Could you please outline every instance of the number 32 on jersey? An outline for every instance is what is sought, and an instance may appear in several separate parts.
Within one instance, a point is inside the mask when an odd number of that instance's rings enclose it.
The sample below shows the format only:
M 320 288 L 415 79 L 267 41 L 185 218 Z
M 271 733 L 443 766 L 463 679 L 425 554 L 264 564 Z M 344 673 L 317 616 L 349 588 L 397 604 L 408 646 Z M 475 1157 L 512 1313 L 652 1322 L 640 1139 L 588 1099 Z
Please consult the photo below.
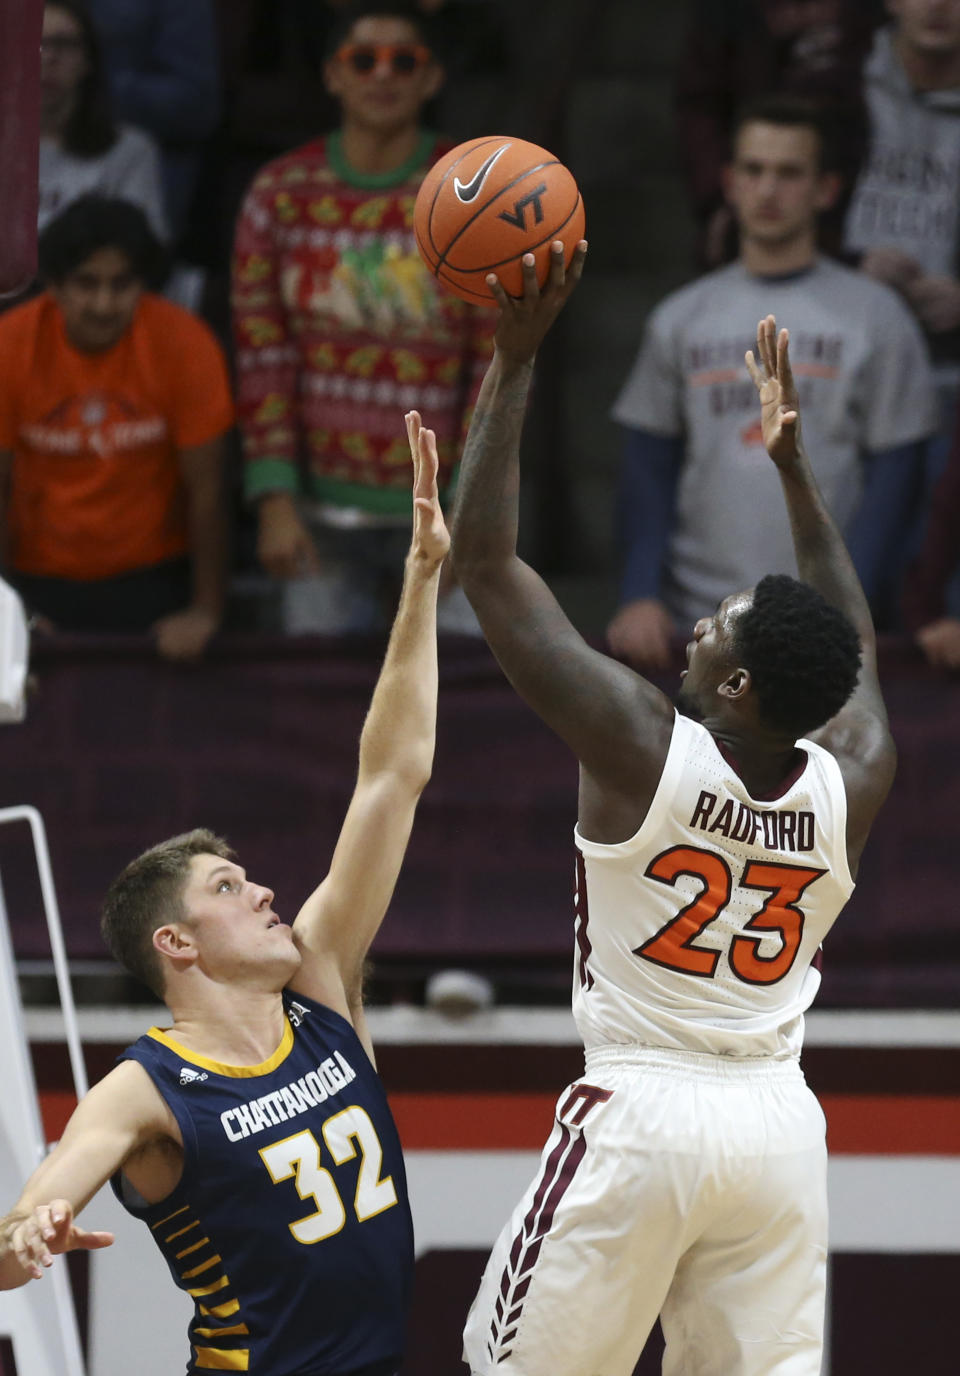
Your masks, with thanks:
M 729 945 L 729 966 L 736 977 L 748 984 L 771 985 L 783 979 L 792 967 L 803 935 L 804 914 L 798 903 L 804 892 L 826 870 L 767 861 L 747 861 L 738 887 L 767 893 L 766 901 Z M 690 846 L 675 846 L 657 856 L 646 869 L 646 876 L 673 888 L 682 874 L 702 882 L 702 892 L 646 942 L 634 949 L 634 954 L 667 969 L 713 979 L 722 953 L 719 949 L 695 944 L 730 902 L 735 881 L 727 862 L 718 853 Z M 780 947 L 770 955 L 761 954 L 761 941 L 772 936 L 780 937 Z
M 260 1155 L 274 1183 L 278 1184 L 293 1177 L 296 1190 L 302 1200 L 312 1199 L 316 1207 L 314 1212 L 288 1225 L 295 1239 L 308 1246 L 337 1234 L 346 1222 L 346 1208 L 331 1173 L 321 1165 L 321 1147 L 312 1131 L 304 1130 L 260 1150 Z M 322 1128 L 323 1139 L 336 1165 L 342 1165 L 361 1154 L 353 1209 L 359 1222 L 366 1221 L 397 1203 L 397 1194 L 391 1176 L 381 1180 L 382 1148 L 373 1123 L 364 1108 L 354 1105 L 327 1119 Z

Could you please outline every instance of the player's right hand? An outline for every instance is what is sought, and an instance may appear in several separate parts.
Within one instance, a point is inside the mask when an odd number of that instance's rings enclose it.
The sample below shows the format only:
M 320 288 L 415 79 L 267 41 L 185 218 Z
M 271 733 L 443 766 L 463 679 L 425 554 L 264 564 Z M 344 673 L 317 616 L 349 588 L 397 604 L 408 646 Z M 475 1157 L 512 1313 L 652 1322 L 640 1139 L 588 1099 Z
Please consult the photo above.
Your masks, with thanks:
M 771 458 L 779 468 L 787 468 L 795 464 L 800 455 L 800 430 L 799 399 L 790 363 L 788 330 L 782 328 L 778 335 L 774 315 L 769 315 L 757 324 L 757 343 L 758 363 L 753 351 L 747 351 L 745 361 L 759 394 L 761 406 L 761 422 L 763 442 Z
M 619 609 L 607 627 L 607 640 L 613 654 L 639 669 L 662 670 L 669 667 L 671 655 L 671 643 L 675 628 L 673 620 L 663 603 L 653 597 L 631 601 Z
M 258 527 L 257 550 L 258 557 L 265 570 L 273 577 L 283 579 L 302 577 L 317 570 L 318 563 L 315 545 L 308 529 L 296 510 L 292 497 L 287 493 L 273 493 L 261 498 L 258 510 Z
M 69 1201 L 60 1199 L 36 1207 L 14 1227 L 10 1235 L 9 1248 L 29 1278 L 38 1279 L 43 1276 L 43 1269 L 52 1266 L 54 1256 L 73 1250 L 94 1250 L 111 1245 L 114 1241 L 114 1234 L 104 1231 L 88 1231 L 73 1223 L 73 1208 Z
M 582 239 L 575 249 L 569 268 L 565 268 L 565 250 L 561 241 L 555 241 L 551 246 L 549 274 L 542 290 L 538 284 L 534 255 L 528 252 L 521 260 L 524 289 L 523 296 L 517 299 L 508 295 L 495 274 L 489 274 L 485 280 L 501 311 L 494 337 L 496 353 L 522 363 L 531 363 L 544 337 L 579 281 L 586 260 L 587 244 Z

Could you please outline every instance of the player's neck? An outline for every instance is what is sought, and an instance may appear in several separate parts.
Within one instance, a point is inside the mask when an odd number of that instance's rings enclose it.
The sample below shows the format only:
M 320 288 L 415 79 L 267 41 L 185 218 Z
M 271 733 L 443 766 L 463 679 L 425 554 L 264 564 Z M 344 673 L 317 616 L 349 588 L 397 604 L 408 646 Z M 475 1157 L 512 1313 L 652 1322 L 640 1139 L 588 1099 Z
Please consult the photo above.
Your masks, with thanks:
M 344 122 L 340 130 L 341 149 L 344 160 L 356 173 L 373 174 L 392 172 L 401 167 L 414 156 L 423 132 L 418 124 L 408 125 L 394 131 L 384 131 L 373 129 L 350 122 Z
M 220 986 L 204 989 L 201 996 L 187 997 L 172 1002 L 173 1023 L 169 1034 L 188 1049 L 210 1059 L 232 1065 L 247 1066 L 261 1065 L 275 1054 L 282 1041 L 286 1025 L 286 1017 L 280 992 L 254 992 L 247 988 Z
M 760 730 L 756 733 L 747 733 L 728 723 L 704 721 L 704 724 L 735 768 L 751 796 L 760 797 L 777 789 L 796 767 L 799 758 L 795 741 Z
M 942 53 L 925 52 L 907 43 L 899 33 L 894 40 L 895 49 L 913 88 L 920 91 L 946 90 L 960 87 L 960 49 Z
M 816 259 L 816 235 L 812 232 L 800 235 L 786 243 L 771 244 L 756 240 L 744 234 L 741 241 L 740 260 L 747 272 L 752 275 L 762 277 L 781 277 L 800 272 L 813 266 Z

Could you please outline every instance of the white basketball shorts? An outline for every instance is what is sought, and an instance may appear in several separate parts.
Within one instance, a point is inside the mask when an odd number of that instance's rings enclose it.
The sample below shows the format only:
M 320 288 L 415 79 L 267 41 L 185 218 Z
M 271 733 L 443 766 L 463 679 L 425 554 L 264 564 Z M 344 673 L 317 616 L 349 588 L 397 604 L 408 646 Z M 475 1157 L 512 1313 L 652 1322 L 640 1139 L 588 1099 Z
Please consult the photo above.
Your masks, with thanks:
M 587 1053 L 585 1076 L 562 1093 L 537 1175 L 494 1246 L 464 1332 L 464 1359 L 476 1376 L 630 1376 L 658 1314 L 666 1337 L 665 1376 L 818 1376 L 821 1361 L 827 1231 L 825 1119 L 796 1061 L 735 1061 L 724 1057 L 631 1047 L 610 1047 Z

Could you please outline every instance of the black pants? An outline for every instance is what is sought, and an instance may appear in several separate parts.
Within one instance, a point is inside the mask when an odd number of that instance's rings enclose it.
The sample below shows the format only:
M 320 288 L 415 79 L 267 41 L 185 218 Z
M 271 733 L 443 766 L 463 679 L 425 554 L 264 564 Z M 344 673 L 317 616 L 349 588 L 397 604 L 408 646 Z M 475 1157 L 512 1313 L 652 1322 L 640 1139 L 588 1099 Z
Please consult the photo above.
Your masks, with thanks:
M 13 570 L 6 572 L 7 581 L 20 593 L 28 612 L 47 617 L 59 631 L 135 633 L 148 631 L 155 621 L 168 614 L 185 608 L 191 600 L 191 576 L 190 559 L 182 557 L 132 571 L 112 578 L 85 581 L 25 574 Z

